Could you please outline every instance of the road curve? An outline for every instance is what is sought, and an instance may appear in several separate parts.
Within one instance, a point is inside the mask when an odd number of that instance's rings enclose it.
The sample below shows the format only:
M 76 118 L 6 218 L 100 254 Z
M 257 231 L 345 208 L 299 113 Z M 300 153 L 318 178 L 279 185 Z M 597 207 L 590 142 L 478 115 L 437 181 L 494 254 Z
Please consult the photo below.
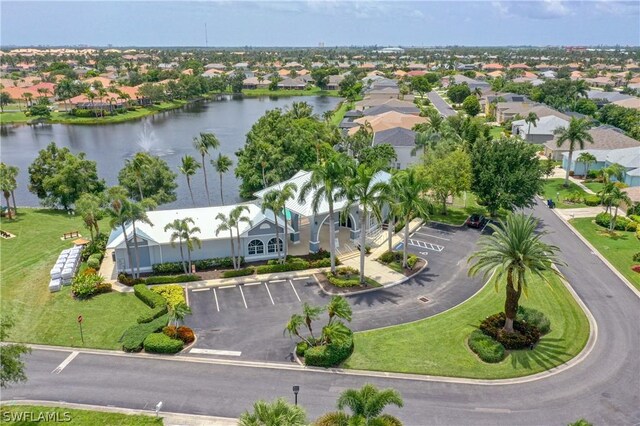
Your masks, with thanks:
M 311 419 L 335 407 L 335 399 L 342 390 L 370 382 L 382 387 L 393 387 L 401 392 L 406 405 L 402 410 L 389 409 L 408 425 L 443 424 L 524 424 L 529 425 L 564 424 L 584 417 L 594 424 L 631 425 L 640 423 L 640 330 L 640 299 L 575 236 L 552 211 L 538 204 L 533 210 L 544 228 L 552 232 L 545 240 L 560 247 L 568 266 L 560 268 L 593 315 L 598 326 L 598 336 L 594 348 L 584 361 L 567 370 L 547 378 L 525 383 L 493 386 L 343 375 L 322 372 L 211 364 L 198 362 L 180 362 L 159 358 L 152 359 L 81 353 L 59 374 L 51 373 L 70 353 L 36 349 L 27 361 L 29 382 L 3 391 L 2 399 L 32 399 L 137 408 L 150 408 L 162 399 L 166 411 L 236 417 L 257 399 L 271 399 L 280 395 L 291 397 L 291 385 L 301 385 L 299 401 L 307 410 Z

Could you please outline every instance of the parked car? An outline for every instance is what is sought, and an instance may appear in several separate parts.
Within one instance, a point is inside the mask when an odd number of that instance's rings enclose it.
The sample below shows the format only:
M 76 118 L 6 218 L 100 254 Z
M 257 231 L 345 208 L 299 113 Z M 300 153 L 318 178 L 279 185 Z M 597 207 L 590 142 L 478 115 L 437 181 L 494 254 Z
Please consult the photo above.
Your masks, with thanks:
M 484 224 L 486 220 L 484 216 L 479 214 L 473 214 L 467 219 L 466 224 L 468 227 L 477 228 L 481 228 Z

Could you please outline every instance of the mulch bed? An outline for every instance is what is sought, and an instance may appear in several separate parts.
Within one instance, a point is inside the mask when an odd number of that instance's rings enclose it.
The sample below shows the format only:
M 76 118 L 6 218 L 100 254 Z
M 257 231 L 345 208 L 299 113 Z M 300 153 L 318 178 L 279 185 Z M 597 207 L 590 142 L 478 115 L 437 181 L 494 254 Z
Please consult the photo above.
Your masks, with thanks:
M 322 289 L 327 292 L 335 294 L 350 294 L 357 293 L 363 290 L 377 288 L 381 288 L 383 287 L 364 286 L 360 285 L 351 287 L 339 287 L 335 286 L 328 281 L 326 275 L 322 274 L 313 274 Z

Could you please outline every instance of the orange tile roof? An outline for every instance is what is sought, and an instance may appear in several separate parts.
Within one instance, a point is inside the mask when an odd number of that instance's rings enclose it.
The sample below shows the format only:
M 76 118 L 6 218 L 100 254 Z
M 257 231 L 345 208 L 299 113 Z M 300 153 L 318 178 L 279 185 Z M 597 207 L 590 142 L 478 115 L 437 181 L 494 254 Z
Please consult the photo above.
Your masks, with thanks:
M 520 64 L 513 64 L 509 65 L 509 69 L 520 69 L 527 70 L 531 68 L 527 65 L 523 63 L 518 63 Z
M 395 111 L 391 111 L 372 117 L 362 117 L 353 121 L 364 126 L 367 121 L 370 124 L 374 132 L 377 132 L 396 127 L 401 127 L 407 129 L 412 129 L 416 124 L 428 122 L 426 118 L 408 114 L 404 114 Z M 356 127 L 349 129 L 348 134 L 353 135 L 358 131 L 359 127 Z
M 491 63 L 483 65 L 483 69 L 493 69 L 500 70 L 504 68 L 503 65 L 496 63 Z

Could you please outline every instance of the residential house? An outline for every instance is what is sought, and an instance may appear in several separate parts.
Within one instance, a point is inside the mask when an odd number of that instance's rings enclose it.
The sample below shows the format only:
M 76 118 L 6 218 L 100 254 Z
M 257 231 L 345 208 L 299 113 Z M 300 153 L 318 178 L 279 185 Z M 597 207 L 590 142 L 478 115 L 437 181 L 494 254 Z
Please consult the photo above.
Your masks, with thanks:
M 500 64 L 496 63 L 486 63 L 488 64 L 484 64 L 482 67 L 483 70 L 488 72 L 495 71 L 502 71 L 504 68 L 504 66 Z
M 254 77 L 250 77 L 243 80 L 243 89 L 257 89 L 268 88 L 270 84 L 271 83 L 269 79 Z
M 385 113 L 370 117 L 364 117 L 354 120 L 354 122 L 362 126 L 364 126 L 368 123 L 371 127 L 374 133 L 396 127 L 401 127 L 407 129 L 412 129 L 417 124 L 428 122 L 426 118 L 408 114 L 404 114 L 394 111 L 390 111 Z M 356 133 L 359 128 L 350 128 L 347 134 L 352 135 Z
M 482 81 L 470 78 L 461 74 L 455 74 L 457 75 L 447 76 L 442 78 L 442 83 L 443 87 L 447 87 L 452 84 L 461 84 L 466 83 L 469 87 L 472 92 L 477 88 L 484 90 L 490 90 L 490 85 L 487 81 Z
M 640 142 L 625 135 L 623 131 L 612 126 L 604 125 L 589 130 L 589 134 L 592 136 L 594 143 L 586 142 L 585 148 L 591 150 L 609 150 L 636 147 L 640 146 Z M 557 161 L 562 161 L 562 154 L 568 152 L 568 142 L 566 142 L 560 147 L 557 146 L 556 139 L 549 141 L 544 144 L 545 155 Z
M 631 187 L 640 187 L 640 141 L 637 146 L 617 149 L 586 149 L 583 151 L 575 151 L 573 155 L 571 165 L 568 161 L 568 152 L 564 152 L 562 155 L 563 168 L 573 171 L 575 175 L 584 175 L 587 169 L 587 165 L 577 160 L 582 152 L 587 152 L 591 154 L 596 158 L 595 162 L 589 165 L 588 170 L 599 170 L 614 164 L 620 164 L 624 169 L 622 182 Z M 614 176 L 613 180 L 616 180 Z
M 327 90 L 339 90 L 340 88 L 339 84 L 345 79 L 344 75 L 331 75 L 328 77 L 328 81 L 327 86 L 326 85 Z
M 307 82 L 302 76 L 294 78 L 286 78 L 278 83 L 278 89 L 291 90 L 303 90 L 307 87 Z
M 555 138 L 555 130 L 559 128 L 567 128 L 569 121 L 552 115 L 540 117 L 536 124 L 532 123 L 530 124 L 522 120 L 517 120 L 512 122 L 512 134 L 519 136 L 528 142 L 538 144 L 542 144 Z
M 534 112 L 540 118 L 545 116 L 552 115 L 570 121 L 570 116 L 545 105 L 531 102 L 498 102 L 496 105 L 496 120 L 499 124 L 513 119 L 518 116 L 523 117 L 527 116 L 529 112 Z
M 397 99 L 391 99 L 376 97 L 372 98 L 367 98 L 362 100 L 355 103 L 354 109 L 359 111 L 363 111 L 367 109 L 382 105 L 385 105 L 398 108 L 406 107 L 407 108 L 415 107 L 415 103 L 414 105 L 413 102 L 405 101 Z
M 392 146 L 396 154 L 397 158 L 391 166 L 397 169 L 404 169 L 421 161 L 423 149 L 416 150 L 416 132 L 407 128 L 399 127 L 394 127 L 388 129 L 376 132 L 374 134 L 372 145 L 375 146 L 377 145 L 388 144 Z

